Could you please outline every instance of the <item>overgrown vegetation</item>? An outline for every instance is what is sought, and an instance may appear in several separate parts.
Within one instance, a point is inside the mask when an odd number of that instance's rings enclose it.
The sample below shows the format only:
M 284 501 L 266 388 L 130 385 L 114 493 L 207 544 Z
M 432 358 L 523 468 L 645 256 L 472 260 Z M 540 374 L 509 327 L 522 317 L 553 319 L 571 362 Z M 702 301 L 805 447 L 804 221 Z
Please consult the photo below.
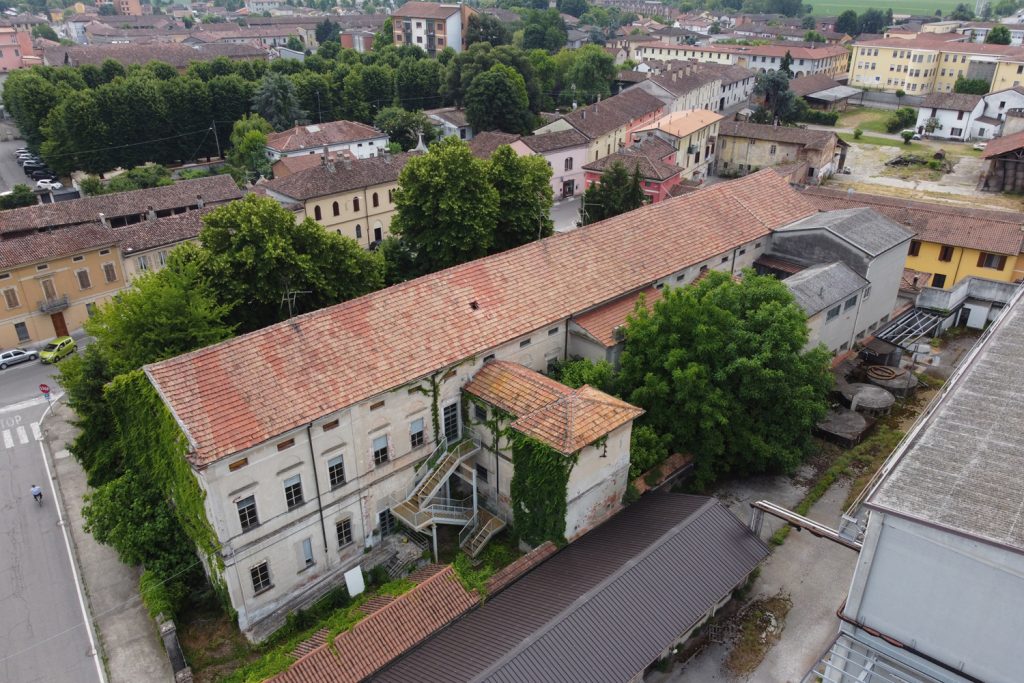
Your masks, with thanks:
M 517 532 L 522 539 L 531 545 L 535 546 L 549 540 L 561 545 L 565 543 L 566 514 L 567 510 L 567 486 L 570 473 L 580 454 L 564 455 L 537 440 L 513 431 L 510 436 L 513 449 L 513 459 L 516 464 L 510 488 L 511 501 Z
M 897 133 L 907 128 L 911 128 L 916 124 L 917 118 L 917 110 L 909 107 L 903 107 L 896 110 L 886 121 L 886 132 L 891 133 Z
M 742 612 L 739 627 L 739 636 L 724 663 L 725 668 L 735 676 L 746 676 L 753 672 L 761 662 L 766 654 L 780 637 L 783 629 L 785 619 L 792 606 L 792 600 L 786 595 L 780 593 L 774 596 L 755 601 Z

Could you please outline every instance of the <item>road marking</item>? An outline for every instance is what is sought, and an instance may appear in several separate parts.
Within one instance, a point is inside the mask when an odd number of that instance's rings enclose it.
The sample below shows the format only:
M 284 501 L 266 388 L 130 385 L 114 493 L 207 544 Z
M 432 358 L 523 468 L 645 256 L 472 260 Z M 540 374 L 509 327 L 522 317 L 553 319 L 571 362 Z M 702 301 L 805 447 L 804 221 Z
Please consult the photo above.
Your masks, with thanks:
M 4 444 L 7 449 L 13 448 L 14 442 L 10 430 L 4 430 L 3 433 Z
M 36 441 L 42 441 L 42 436 L 39 424 L 38 422 L 31 423 L 31 428 L 33 436 Z
M 21 445 L 27 444 L 29 440 L 27 434 L 26 430 L 24 426 L 17 426 L 17 432 L 19 440 Z
M 48 402 L 46 398 L 40 396 L 36 398 L 31 399 L 7 406 L 0 407 L 0 413 L 4 413 L 18 411 L 38 405 L 44 404 Z M 64 392 L 58 391 L 59 392 L 50 395 L 50 401 L 56 401 L 64 395 Z

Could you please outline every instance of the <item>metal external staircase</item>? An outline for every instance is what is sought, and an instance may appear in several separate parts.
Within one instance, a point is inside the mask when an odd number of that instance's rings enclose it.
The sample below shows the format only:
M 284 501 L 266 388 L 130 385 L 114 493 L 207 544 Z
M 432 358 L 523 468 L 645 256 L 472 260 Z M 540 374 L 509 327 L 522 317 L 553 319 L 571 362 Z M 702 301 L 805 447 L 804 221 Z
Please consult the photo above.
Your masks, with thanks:
M 392 507 L 392 513 L 408 526 L 418 531 L 436 523 L 464 525 L 474 516 L 473 496 L 460 500 L 438 497 L 439 493 L 447 480 L 459 467 L 462 463 L 475 455 L 479 450 L 479 445 L 471 440 L 465 440 L 448 449 L 446 442 L 442 441 L 427 461 L 429 467 L 422 478 L 413 484 L 412 488 L 404 500 Z
M 471 557 L 476 557 L 490 539 L 506 526 L 505 520 L 480 506 L 477 512 L 460 534 L 460 547 Z

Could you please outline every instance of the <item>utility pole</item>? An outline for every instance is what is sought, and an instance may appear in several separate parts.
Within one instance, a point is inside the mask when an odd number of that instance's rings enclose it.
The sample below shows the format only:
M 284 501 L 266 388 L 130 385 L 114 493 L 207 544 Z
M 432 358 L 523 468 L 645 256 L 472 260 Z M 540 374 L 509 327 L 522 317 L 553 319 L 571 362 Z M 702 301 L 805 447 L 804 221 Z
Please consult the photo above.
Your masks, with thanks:
M 216 122 L 212 120 L 211 127 L 215 137 L 218 158 L 221 158 L 221 149 L 219 143 L 219 139 L 216 127 Z
M 322 124 L 322 114 L 321 107 L 320 94 L 318 90 L 315 93 L 317 98 L 318 112 L 318 122 Z

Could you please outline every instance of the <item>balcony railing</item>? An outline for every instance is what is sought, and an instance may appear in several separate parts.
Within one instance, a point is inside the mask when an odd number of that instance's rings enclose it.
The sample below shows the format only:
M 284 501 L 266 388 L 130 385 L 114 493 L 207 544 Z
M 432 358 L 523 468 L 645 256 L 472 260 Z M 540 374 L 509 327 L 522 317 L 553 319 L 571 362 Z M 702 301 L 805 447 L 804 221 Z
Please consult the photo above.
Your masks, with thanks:
M 53 313 L 65 310 L 69 305 L 69 300 L 68 295 L 64 295 L 56 297 L 44 299 L 38 303 L 38 309 L 44 313 Z

